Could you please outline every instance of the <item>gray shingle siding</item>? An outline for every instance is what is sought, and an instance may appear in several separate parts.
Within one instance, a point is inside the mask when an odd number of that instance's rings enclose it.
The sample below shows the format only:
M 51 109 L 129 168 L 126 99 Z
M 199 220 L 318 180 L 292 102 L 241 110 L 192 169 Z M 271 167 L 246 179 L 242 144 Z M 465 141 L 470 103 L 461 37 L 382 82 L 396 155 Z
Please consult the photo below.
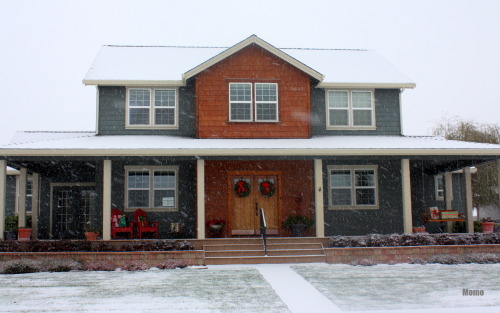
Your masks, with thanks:
M 326 130 L 326 90 L 321 88 L 316 88 L 311 85 L 311 109 L 312 135 L 386 135 L 390 136 L 397 135 L 401 135 L 401 131 L 399 89 L 375 89 L 375 110 L 376 130 Z
M 195 137 L 195 87 L 194 80 L 190 80 L 185 87 L 179 87 L 179 129 L 125 129 L 126 101 L 126 86 L 98 86 L 99 95 L 98 122 L 98 133 L 101 135 L 162 135 Z

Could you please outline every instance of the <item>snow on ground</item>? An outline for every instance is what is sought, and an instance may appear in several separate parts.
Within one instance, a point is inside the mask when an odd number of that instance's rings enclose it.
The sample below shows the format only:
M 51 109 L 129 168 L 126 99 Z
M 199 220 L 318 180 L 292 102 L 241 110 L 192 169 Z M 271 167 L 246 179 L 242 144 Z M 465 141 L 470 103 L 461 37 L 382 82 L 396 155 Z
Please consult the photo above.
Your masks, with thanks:
M 211 266 L 207 269 L 161 270 L 152 270 L 141 272 L 127 272 L 123 271 L 107 272 L 40 273 L 13 275 L 0 275 L 0 312 L 204 312 L 288 312 L 297 313 L 334 312 L 347 311 L 352 312 L 431 313 L 500 312 L 500 264 L 486 265 L 473 264 L 465 265 L 380 265 L 369 267 L 357 267 L 345 265 L 312 264 L 286 265 L 253 265 Z M 463 288 L 484 290 L 484 296 L 462 296 Z

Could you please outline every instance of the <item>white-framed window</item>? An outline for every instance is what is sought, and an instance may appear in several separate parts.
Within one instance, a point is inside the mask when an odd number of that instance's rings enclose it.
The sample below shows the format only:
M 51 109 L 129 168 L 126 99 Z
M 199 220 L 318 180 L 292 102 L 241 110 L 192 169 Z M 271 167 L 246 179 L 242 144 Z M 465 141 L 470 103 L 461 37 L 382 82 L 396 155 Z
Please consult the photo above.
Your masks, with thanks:
M 326 94 L 327 114 L 327 129 L 375 129 L 375 116 L 373 90 L 327 90 Z
M 229 83 L 229 120 L 236 122 L 278 122 L 278 83 Z
M 329 184 L 329 209 L 378 209 L 378 167 L 373 165 L 366 166 L 328 166 Z
M 435 197 L 437 201 L 443 201 L 444 199 L 445 192 L 444 189 L 444 175 L 437 175 L 434 177 L 435 183 Z
M 174 88 L 127 88 L 127 101 L 126 126 L 130 128 L 174 128 L 178 127 L 178 91 Z
M 128 210 L 134 210 L 139 208 L 151 211 L 177 211 L 178 205 L 178 167 L 150 166 L 125 166 L 125 208 Z

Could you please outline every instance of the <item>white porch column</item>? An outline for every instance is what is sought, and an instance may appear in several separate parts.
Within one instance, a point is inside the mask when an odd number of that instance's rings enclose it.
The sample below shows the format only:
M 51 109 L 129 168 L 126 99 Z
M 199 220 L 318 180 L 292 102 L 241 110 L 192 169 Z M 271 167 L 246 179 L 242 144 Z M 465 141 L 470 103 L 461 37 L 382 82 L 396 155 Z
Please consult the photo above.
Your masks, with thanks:
M 474 227 L 472 213 L 473 206 L 471 177 L 471 172 L 470 167 L 466 167 L 465 169 L 464 167 L 465 190 L 466 218 L 466 229 L 468 233 L 474 233 Z
M 26 227 L 26 196 L 27 174 L 27 169 L 25 168 L 20 168 L 19 183 L 19 190 L 18 221 L 18 225 L 21 229 L 21 227 Z
M 205 160 L 199 158 L 197 161 L 197 181 L 196 179 L 197 185 L 197 239 L 205 239 Z
M 412 213 L 411 190 L 410 164 L 409 159 L 402 159 L 401 162 L 402 184 L 403 213 L 404 233 L 412 233 Z
M 500 159 L 497 159 L 497 173 L 498 177 L 497 184 L 499 186 L 497 186 L 499 193 L 498 191 L 499 200 L 498 198 L 499 203 L 498 201 L 498 205 L 500 208 Z
M 5 223 L 6 209 L 6 187 L 7 177 L 6 160 L 0 160 L 0 240 L 4 240 Z
M 33 182 L 32 183 L 32 197 L 31 201 L 32 215 L 32 238 L 34 239 L 38 239 L 38 229 L 39 207 L 39 186 L 40 178 L 39 174 L 35 173 L 33 173 L 32 178 Z
M 112 160 L 103 160 L 103 194 L 102 199 L 103 197 L 102 212 L 103 216 L 102 221 L 103 225 L 102 230 L 102 236 L 103 240 L 111 240 L 111 190 L 112 164 Z
M 453 190 L 452 173 L 447 171 L 444 175 L 445 183 L 445 194 L 446 210 L 451 210 L 453 209 L 452 205 L 453 195 Z M 446 222 L 447 232 L 450 233 L 453 231 L 453 226 L 452 222 Z
M 314 187 L 315 193 L 314 191 L 315 203 L 315 217 L 316 233 L 316 237 L 325 237 L 324 214 L 324 199 L 323 195 L 324 189 L 323 182 L 323 178 L 322 159 L 314 159 Z

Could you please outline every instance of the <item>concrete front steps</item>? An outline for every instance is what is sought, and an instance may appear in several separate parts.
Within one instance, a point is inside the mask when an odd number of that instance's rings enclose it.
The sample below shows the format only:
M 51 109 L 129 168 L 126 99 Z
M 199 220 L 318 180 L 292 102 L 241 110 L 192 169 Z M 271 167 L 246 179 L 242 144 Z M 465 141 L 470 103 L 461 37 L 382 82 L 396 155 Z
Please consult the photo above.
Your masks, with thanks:
M 243 238 L 245 239 L 223 240 L 214 240 L 206 243 L 203 247 L 205 254 L 205 265 L 212 265 L 235 264 L 272 264 L 295 263 L 322 263 L 326 262 L 326 256 L 323 248 L 324 238 L 268 238 L 267 243 L 267 257 L 265 254 L 262 238 Z

